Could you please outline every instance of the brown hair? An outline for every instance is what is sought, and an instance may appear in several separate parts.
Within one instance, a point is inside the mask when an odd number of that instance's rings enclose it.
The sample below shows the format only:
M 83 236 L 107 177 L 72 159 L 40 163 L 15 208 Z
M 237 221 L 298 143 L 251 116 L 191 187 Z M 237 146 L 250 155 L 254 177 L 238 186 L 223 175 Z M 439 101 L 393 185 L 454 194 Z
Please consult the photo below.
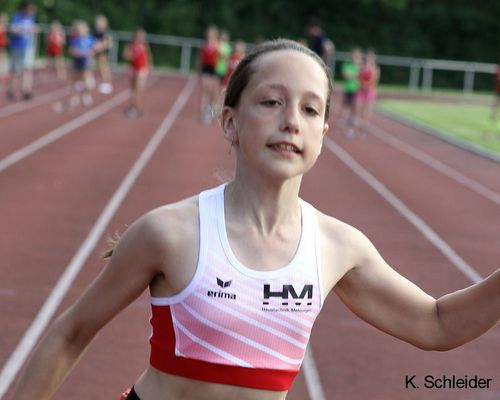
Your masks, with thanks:
M 307 55 L 314 59 L 322 68 L 326 77 L 328 86 L 325 113 L 325 121 L 328 119 L 330 110 L 330 101 L 332 89 L 332 82 L 330 70 L 321 58 L 314 52 L 305 46 L 295 41 L 287 39 L 277 39 L 264 42 L 258 45 L 239 63 L 229 80 L 226 90 L 223 105 L 231 107 L 237 107 L 242 93 L 246 87 L 252 76 L 255 72 L 254 64 L 256 59 L 265 54 L 276 51 L 289 50 L 297 51 Z
M 103 259 L 110 259 L 113 254 L 116 247 L 120 239 L 120 234 L 117 230 L 113 235 L 109 234 L 106 237 L 107 247 L 106 249 L 101 255 Z

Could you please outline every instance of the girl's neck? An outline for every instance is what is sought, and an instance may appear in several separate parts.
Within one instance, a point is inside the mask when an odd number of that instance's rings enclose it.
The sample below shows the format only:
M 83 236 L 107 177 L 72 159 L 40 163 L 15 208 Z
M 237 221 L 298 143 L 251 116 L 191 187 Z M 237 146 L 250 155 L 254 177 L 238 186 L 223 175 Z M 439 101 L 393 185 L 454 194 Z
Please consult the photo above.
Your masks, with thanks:
M 301 176 L 296 177 L 280 183 L 271 182 L 267 181 L 247 179 L 239 179 L 238 176 L 227 185 L 225 193 L 225 207 L 228 218 L 237 219 L 253 226 L 264 234 L 271 234 L 283 224 L 289 223 L 293 220 L 300 220 L 300 209 L 298 199 L 298 195 L 300 187 Z

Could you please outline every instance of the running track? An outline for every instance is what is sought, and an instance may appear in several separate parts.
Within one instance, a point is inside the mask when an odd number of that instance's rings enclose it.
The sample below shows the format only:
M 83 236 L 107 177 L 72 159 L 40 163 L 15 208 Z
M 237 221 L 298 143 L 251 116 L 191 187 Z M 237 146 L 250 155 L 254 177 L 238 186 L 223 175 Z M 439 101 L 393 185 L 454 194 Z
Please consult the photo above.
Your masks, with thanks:
M 122 112 L 127 94 L 125 81 L 118 81 L 113 96 L 98 96 L 94 107 L 61 114 L 51 112 L 50 99 L 61 94 L 55 85 L 38 85 L 35 101 L 13 106 L 0 99 L 0 344 L 0 395 L 10 392 L 10 376 L 17 371 L 25 349 L 30 349 L 30 335 L 44 327 L 42 317 L 32 324 L 42 308 L 50 318 L 52 309 L 58 313 L 73 302 L 103 266 L 100 256 L 106 245 L 102 233 L 122 232 L 130 222 L 153 207 L 180 199 L 230 178 L 233 163 L 217 127 L 203 127 L 197 122 L 198 88 L 185 78 L 174 76 L 158 76 L 147 93 L 147 117 L 141 120 L 125 119 Z M 304 179 L 302 196 L 323 211 L 352 224 L 367 234 L 392 266 L 435 297 L 463 287 L 492 272 L 500 262 L 500 166 L 376 114 L 370 134 L 350 141 L 335 129 L 329 134 L 317 165 Z M 311 344 L 312 355 L 288 396 L 288 400 L 359 399 L 390 400 L 423 399 L 500 400 L 500 326 L 464 347 L 446 353 L 422 352 L 377 331 L 357 318 L 332 295 L 328 299 L 314 329 Z M 133 383 L 148 361 L 149 311 L 148 298 L 145 293 L 102 331 L 54 399 L 117 399 L 122 389 Z M 422 383 L 424 375 L 475 376 L 494 379 L 489 389 L 464 390 L 405 389 L 405 375 L 416 375 L 415 383 Z

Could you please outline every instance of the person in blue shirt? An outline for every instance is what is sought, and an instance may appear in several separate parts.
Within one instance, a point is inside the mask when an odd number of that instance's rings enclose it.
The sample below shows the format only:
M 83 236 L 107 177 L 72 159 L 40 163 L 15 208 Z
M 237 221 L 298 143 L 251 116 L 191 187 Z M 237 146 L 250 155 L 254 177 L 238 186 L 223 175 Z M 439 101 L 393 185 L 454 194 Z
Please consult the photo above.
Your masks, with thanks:
M 9 43 L 10 61 L 10 71 L 11 77 L 7 93 L 7 98 L 11 101 L 17 99 L 17 94 L 21 95 L 23 99 L 28 100 L 32 98 L 33 76 L 33 71 L 35 51 L 34 46 L 34 36 L 37 30 L 37 26 L 35 20 L 36 12 L 36 8 L 31 2 L 22 2 L 17 12 L 13 15 L 10 25 L 10 39 Z
M 99 49 L 95 39 L 89 32 L 89 25 L 84 21 L 78 20 L 73 22 L 69 42 L 69 54 L 71 58 L 72 69 L 71 74 L 71 87 L 72 91 L 66 108 L 62 102 L 58 102 L 53 105 L 53 110 L 57 112 L 64 111 L 66 109 L 70 110 L 82 103 L 84 106 L 89 107 L 93 105 L 93 99 L 90 91 L 95 87 L 95 79 L 93 73 L 92 66 L 94 54 Z

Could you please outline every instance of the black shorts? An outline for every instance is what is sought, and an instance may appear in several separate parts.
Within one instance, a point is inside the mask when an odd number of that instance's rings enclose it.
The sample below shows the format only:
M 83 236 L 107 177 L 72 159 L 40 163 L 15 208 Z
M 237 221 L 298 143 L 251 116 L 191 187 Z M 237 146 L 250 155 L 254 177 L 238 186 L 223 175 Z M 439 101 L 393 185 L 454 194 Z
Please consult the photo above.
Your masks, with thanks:
M 132 387 L 130 392 L 126 399 L 127 400 L 140 400 L 140 399 L 136 393 L 134 389 L 134 387 Z
M 82 72 L 87 70 L 89 67 L 89 59 L 86 57 L 76 57 L 74 58 L 73 59 L 73 68 L 74 70 Z
M 347 107 L 353 107 L 355 102 L 355 97 L 356 93 L 354 92 L 344 92 L 343 101 L 343 105 Z
M 215 76 L 215 67 L 210 65 L 202 65 L 201 69 L 201 73 L 206 75 Z

